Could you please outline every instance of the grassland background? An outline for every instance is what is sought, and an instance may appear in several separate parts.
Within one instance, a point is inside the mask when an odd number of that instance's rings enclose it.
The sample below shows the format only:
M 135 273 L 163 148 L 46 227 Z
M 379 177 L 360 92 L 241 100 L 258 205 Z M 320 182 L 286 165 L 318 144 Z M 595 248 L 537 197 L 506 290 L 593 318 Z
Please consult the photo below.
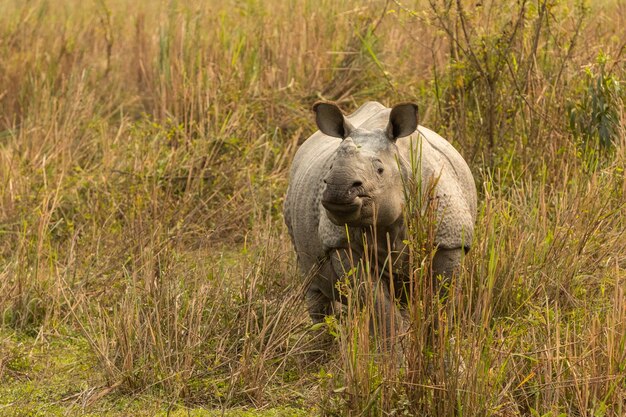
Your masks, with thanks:
M 0 0 L 0 415 L 313 415 L 622 416 L 626 414 L 626 153 L 626 116 L 624 109 L 626 70 L 626 4 L 621 1 L 338 1 L 320 0 L 260 1 Z M 480 199 L 476 239 L 455 285 L 458 297 L 446 306 L 457 321 L 441 339 L 415 351 L 418 359 L 440 349 L 464 360 L 465 371 L 451 375 L 425 360 L 400 370 L 358 334 L 359 321 L 328 325 L 331 345 L 323 349 L 302 305 L 302 285 L 280 211 L 290 162 L 298 145 L 315 129 L 309 108 L 318 99 L 333 100 L 349 111 L 368 99 L 390 104 L 409 100 L 419 103 L 421 122 L 449 139 L 471 164 Z

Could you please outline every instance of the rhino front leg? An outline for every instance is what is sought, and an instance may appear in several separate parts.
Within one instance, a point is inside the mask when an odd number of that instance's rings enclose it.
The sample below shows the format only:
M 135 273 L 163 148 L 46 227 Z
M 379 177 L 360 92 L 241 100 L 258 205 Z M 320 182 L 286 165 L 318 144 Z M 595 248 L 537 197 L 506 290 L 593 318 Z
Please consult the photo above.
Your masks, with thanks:
M 350 257 L 349 253 L 345 250 L 335 250 L 331 256 L 331 263 L 337 278 L 349 277 L 351 286 L 357 290 L 356 292 L 361 306 L 371 306 L 374 320 L 371 321 L 371 331 L 381 336 L 382 345 L 388 348 L 392 347 L 389 343 L 392 336 L 398 336 L 403 329 L 404 325 L 402 316 L 393 296 L 391 295 L 388 284 L 382 279 L 372 276 L 370 280 L 364 281 L 360 272 L 354 273 L 355 262 L 361 267 L 358 256 Z M 341 294 L 335 289 L 334 292 L 334 299 L 344 304 L 351 302 L 345 296 Z M 354 272 L 349 274 L 350 271 Z
M 382 336 L 380 341 L 381 345 L 384 349 L 390 349 L 395 339 L 402 335 L 406 330 L 405 322 L 399 308 L 389 290 L 388 286 L 379 280 L 374 289 L 374 314 L 375 316 L 374 325 L 378 327 L 375 333 Z
M 458 273 L 460 266 L 462 257 L 464 252 L 464 248 L 445 249 L 439 248 L 436 252 L 433 258 L 432 267 L 432 272 L 435 288 L 440 288 L 440 296 L 442 290 L 444 290 L 446 285 L 447 285 L 454 274 Z
M 318 268 L 308 289 L 305 298 L 309 314 L 314 323 L 319 323 L 324 321 L 324 317 L 335 314 L 335 301 L 339 300 L 335 287 L 338 277 L 332 260 L 327 258 L 323 263 L 319 264 Z
M 333 308 L 334 302 L 330 299 L 317 287 L 312 286 L 308 289 L 305 297 L 309 314 L 314 324 L 317 323 L 323 322 L 325 317 L 334 313 Z

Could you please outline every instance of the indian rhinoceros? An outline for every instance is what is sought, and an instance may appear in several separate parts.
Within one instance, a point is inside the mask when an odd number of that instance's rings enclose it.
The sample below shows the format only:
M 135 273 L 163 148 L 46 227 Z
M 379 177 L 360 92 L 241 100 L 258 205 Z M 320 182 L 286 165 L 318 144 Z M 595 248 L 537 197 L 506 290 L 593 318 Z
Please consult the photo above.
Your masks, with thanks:
M 463 253 L 469 250 L 473 236 L 477 202 L 476 186 L 468 165 L 454 147 L 433 131 L 418 125 L 418 106 L 412 103 L 400 104 L 390 109 L 377 102 L 368 102 L 346 117 L 335 104 L 319 102 L 313 106 L 318 130 L 302 144 L 295 155 L 290 172 L 290 179 L 284 205 L 284 218 L 297 255 L 298 266 L 302 273 L 312 275 L 306 296 L 308 310 L 313 322 L 319 322 L 334 312 L 335 301 L 346 302 L 336 285 L 365 254 L 365 246 L 377 246 L 382 295 L 378 301 L 379 314 L 390 316 L 398 312 L 389 288 L 390 277 L 386 275 L 389 249 L 399 257 L 406 253 L 406 230 L 403 213 L 405 202 L 405 179 L 412 175 L 411 160 L 419 162 L 422 184 L 432 184 L 431 197 L 438 200 L 435 210 L 436 225 L 435 242 L 437 248 L 432 263 L 432 274 L 450 277 L 459 266 Z M 397 267 L 393 279 L 401 282 L 407 271 Z

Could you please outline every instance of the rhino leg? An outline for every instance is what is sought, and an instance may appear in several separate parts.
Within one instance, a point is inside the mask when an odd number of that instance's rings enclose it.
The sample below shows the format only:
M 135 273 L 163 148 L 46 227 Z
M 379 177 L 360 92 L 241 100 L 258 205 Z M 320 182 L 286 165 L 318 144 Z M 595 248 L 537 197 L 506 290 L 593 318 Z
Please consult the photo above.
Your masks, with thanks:
M 334 304 L 335 300 L 339 301 L 335 287 L 338 278 L 332 257 L 321 264 L 316 272 L 312 282 L 306 293 L 305 297 L 309 314 L 314 323 L 318 323 L 324 321 L 324 317 L 335 314 Z
M 315 324 L 324 321 L 324 316 L 336 314 L 335 302 L 346 304 L 350 301 L 336 289 L 337 281 L 344 278 L 353 266 L 347 251 L 343 250 L 333 250 L 329 255 L 329 259 L 320 266 L 306 294 L 306 301 L 310 317 Z M 362 285 L 357 285 L 353 282 L 353 288 L 358 288 L 359 304 L 364 305 L 373 302 L 373 310 L 374 319 L 371 323 L 371 331 L 377 333 L 382 336 L 381 343 L 390 349 L 389 343 L 393 335 L 398 335 L 404 326 L 402 315 L 389 290 L 389 286 L 382 280 L 374 280 L 374 288 L 366 288 Z M 350 279 L 359 278 L 353 274 L 349 274 Z M 354 262 L 358 262 L 357 256 Z
M 400 310 L 393 297 L 391 296 L 388 285 L 379 281 L 374 293 L 374 308 L 375 320 L 373 324 L 377 327 L 377 334 L 382 336 L 380 341 L 383 348 L 390 349 L 393 342 L 393 338 L 400 336 L 406 329 L 405 322 Z
M 432 265 L 433 278 L 435 287 L 433 288 L 440 288 L 440 295 L 444 295 L 442 293 L 454 274 L 458 273 L 460 266 L 462 257 L 464 252 L 464 248 L 445 249 L 439 248 L 436 252 L 433 258 Z
M 391 348 L 390 343 L 391 337 L 399 335 L 404 326 L 403 320 L 402 316 L 393 296 L 391 295 L 388 283 L 383 279 L 374 279 L 372 283 L 375 288 L 368 288 L 353 281 L 351 283 L 352 287 L 357 289 L 360 304 L 363 305 L 372 305 L 373 311 L 374 319 L 371 323 L 371 332 L 382 336 L 381 341 L 386 348 Z M 359 258 L 354 254 L 355 260 L 351 261 L 348 252 L 344 250 L 336 250 L 331 256 L 331 263 L 336 276 L 335 280 L 345 277 L 348 272 L 354 267 L 353 263 L 359 264 Z M 333 295 L 334 299 L 346 305 L 349 301 L 345 296 L 340 294 L 335 288 Z M 350 280 L 359 279 L 358 274 L 348 274 Z
M 325 317 L 333 314 L 333 301 L 327 297 L 324 293 L 317 288 L 311 286 L 307 291 L 306 296 L 306 300 L 308 311 L 313 323 L 318 323 L 323 322 Z

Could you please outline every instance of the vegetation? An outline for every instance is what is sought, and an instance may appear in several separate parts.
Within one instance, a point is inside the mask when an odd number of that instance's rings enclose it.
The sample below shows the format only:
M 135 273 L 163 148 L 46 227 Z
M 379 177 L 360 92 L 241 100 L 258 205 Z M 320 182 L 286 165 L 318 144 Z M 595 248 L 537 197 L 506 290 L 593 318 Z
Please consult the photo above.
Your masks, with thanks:
M 623 416 L 626 412 L 626 92 L 626 5 L 618 0 L 424 1 L 275 0 L 138 2 L 126 0 L 0 0 L 0 415 L 166 415 L 291 416 L 295 415 L 554 416 Z M 415 214 L 419 200 L 407 205 L 415 289 L 411 331 L 403 338 L 404 354 L 377 347 L 368 336 L 368 315 L 348 306 L 343 317 L 312 328 L 303 304 L 303 286 L 281 214 L 289 164 L 297 146 L 315 130 L 310 108 L 317 99 L 332 100 L 351 110 L 368 99 L 390 104 L 410 100 L 419 103 L 421 122 L 449 139 L 471 164 L 480 197 L 477 235 L 459 276 L 450 284 L 447 302 L 440 302 L 424 284 L 429 257 L 428 230 Z

